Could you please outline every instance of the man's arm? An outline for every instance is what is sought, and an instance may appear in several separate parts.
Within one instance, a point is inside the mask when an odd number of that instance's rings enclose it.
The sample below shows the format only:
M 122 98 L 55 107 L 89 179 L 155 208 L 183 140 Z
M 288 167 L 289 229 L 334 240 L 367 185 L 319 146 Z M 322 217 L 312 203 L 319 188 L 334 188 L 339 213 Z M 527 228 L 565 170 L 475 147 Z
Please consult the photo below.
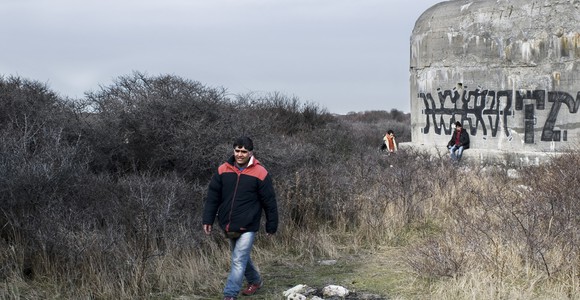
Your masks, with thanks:
M 209 185 L 202 218 L 203 228 L 205 233 L 208 234 L 211 232 L 213 223 L 214 223 L 216 214 L 219 207 L 221 203 L 221 188 L 222 184 L 221 180 L 221 176 L 216 172 L 212 177 Z
M 462 133 L 461 138 L 461 142 L 462 146 L 463 146 L 470 143 L 470 140 L 469 135 L 465 129 L 464 130 Z
M 259 189 L 259 197 L 263 206 L 264 211 L 266 216 L 266 230 L 267 234 L 272 234 L 276 233 L 278 226 L 278 215 L 277 202 L 275 193 L 270 175 L 268 174 L 261 183 Z

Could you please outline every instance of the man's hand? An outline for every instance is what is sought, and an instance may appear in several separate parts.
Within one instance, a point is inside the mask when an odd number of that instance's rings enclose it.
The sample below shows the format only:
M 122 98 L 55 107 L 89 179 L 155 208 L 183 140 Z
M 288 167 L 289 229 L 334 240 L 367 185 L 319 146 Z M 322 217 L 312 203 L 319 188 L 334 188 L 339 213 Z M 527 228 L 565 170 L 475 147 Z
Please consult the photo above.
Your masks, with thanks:
M 203 224 L 203 228 L 204 232 L 208 235 L 211 233 L 212 229 L 212 225 L 208 224 Z

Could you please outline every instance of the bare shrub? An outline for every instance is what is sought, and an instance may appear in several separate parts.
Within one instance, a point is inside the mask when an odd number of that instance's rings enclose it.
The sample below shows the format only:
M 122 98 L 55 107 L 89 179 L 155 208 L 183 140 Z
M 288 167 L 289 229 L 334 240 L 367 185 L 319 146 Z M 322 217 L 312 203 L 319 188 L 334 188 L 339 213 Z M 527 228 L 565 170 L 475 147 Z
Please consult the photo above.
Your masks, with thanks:
M 350 112 L 346 115 L 340 118 L 353 122 L 376 123 L 380 123 L 381 121 L 390 120 L 400 123 L 408 123 L 410 120 L 410 113 L 405 113 L 396 109 L 391 109 L 391 112 L 385 111 L 374 111 L 354 112 Z
M 182 79 L 174 76 L 149 77 L 137 72 L 130 76 L 119 77 L 113 85 L 87 95 L 87 100 L 91 107 L 85 134 L 98 155 L 94 159 L 92 163 L 94 169 L 125 173 L 135 171 L 177 171 L 188 178 L 195 178 L 202 174 L 208 176 L 213 166 L 212 162 L 221 158 L 215 150 L 223 146 L 223 141 L 231 139 L 229 134 L 230 114 L 226 113 L 229 109 L 225 96 L 225 90 L 205 87 L 201 83 Z
M 191 224 L 193 210 L 188 200 L 191 196 L 185 183 L 178 178 L 163 178 L 155 179 L 148 176 L 132 176 L 119 181 L 119 190 L 111 203 L 111 212 L 112 218 L 108 227 L 116 232 L 121 243 L 108 249 L 112 257 L 103 257 L 104 261 L 99 265 L 114 267 L 108 273 L 114 276 L 107 281 L 114 282 L 114 277 L 124 278 L 126 285 L 139 295 L 144 295 L 157 284 L 154 274 L 155 262 L 164 258 L 167 254 L 169 249 L 183 249 L 183 243 L 195 242 L 188 233 L 189 229 L 184 232 L 182 224 Z
M 263 95 L 251 94 L 238 96 L 235 106 L 236 117 L 232 119 L 231 127 L 237 129 L 240 134 L 245 134 L 253 137 L 256 147 L 255 152 L 258 158 L 267 168 L 274 175 L 287 173 L 291 174 L 307 165 L 319 165 L 335 159 L 335 155 L 343 155 L 351 149 L 350 135 L 336 135 L 337 127 L 336 119 L 321 108 L 314 104 L 306 103 L 302 105 L 296 97 L 288 97 L 279 93 L 272 93 Z M 274 176 L 275 179 L 281 176 Z
M 574 261 L 580 246 L 579 230 L 580 222 L 576 214 L 580 209 L 579 199 L 580 192 L 576 185 L 580 177 L 579 153 L 575 151 L 556 158 L 549 164 L 524 169 L 521 185 L 523 187 L 521 192 L 522 200 L 512 214 L 512 218 L 516 226 L 515 230 L 525 242 L 527 252 L 524 257 L 532 263 L 545 271 L 549 275 L 569 271 L 570 267 L 569 261 Z
M 386 175 L 383 181 L 389 190 L 388 192 L 394 199 L 398 199 L 394 203 L 400 207 L 399 211 L 406 219 L 405 223 L 409 224 L 419 220 L 423 220 L 426 216 L 425 211 L 425 204 L 430 201 L 435 197 L 435 192 L 439 192 L 451 181 L 459 175 L 446 165 L 437 160 L 433 160 L 429 154 L 416 149 L 411 148 L 391 156 L 387 156 L 381 163 Z
M 200 217 L 209 177 L 218 165 L 229 156 L 233 138 L 244 134 L 254 137 L 257 157 L 272 174 L 279 198 L 281 225 L 278 240 L 258 240 L 258 257 L 264 259 L 288 255 L 311 260 L 320 257 L 335 257 L 344 246 L 356 252 L 356 247 L 382 243 L 386 234 L 391 238 L 403 228 L 425 221 L 433 192 L 428 189 L 441 183 L 431 177 L 433 168 L 421 153 L 410 152 L 387 158 L 377 153 L 374 132 L 338 119 L 313 103 L 302 104 L 295 98 L 278 94 L 240 96 L 233 102 L 223 88 L 209 88 L 197 82 L 166 75 L 151 77 L 139 73 L 117 79 L 112 85 L 87 94 L 87 98 L 77 104 L 64 101 L 42 85 L 18 79 L 0 80 L 0 95 L 6 108 L 0 111 L 0 175 L 1 201 L 0 277 L 11 283 L 11 291 L 18 289 L 17 282 L 29 283 L 30 297 L 57 294 L 67 298 L 117 298 L 128 299 L 166 296 L 163 292 L 214 294 L 219 290 L 228 267 L 227 241 L 218 234 L 203 236 Z M 394 128 L 408 129 L 396 119 L 386 121 Z M 382 126 L 377 126 L 378 139 L 384 134 Z
M 432 277 L 436 278 L 441 277 L 456 277 L 462 275 L 465 270 L 466 253 L 461 251 L 459 247 L 455 247 L 453 243 L 443 242 L 439 239 L 428 239 L 416 247 L 413 247 L 408 254 L 407 259 L 408 264 L 422 277 Z
M 515 280 L 509 277 L 518 276 L 515 270 L 532 269 L 538 273 L 543 272 L 546 278 L 566 276 L 576 269 L 575 256 L 578 251 L 578 223 L 574 213 L 577 209 L 578 190 L 573 184 L 579 177 L 577 153 L 571 153 L 555 159 L 550 163 L 539 166 L 528 167 L 520 170 L 521 178 L 511 178 L 506 176 L 506 172 L 490 172 L 468 173 L 460 180 L 456 180 L 450 190 L 453 197 L 450 201 L 440 203 L 448 213 L 443 216 L 442 231 L 435 243 L 414 245 L 409 260 L 411 266 L 420 274 L 431 276 L 438 276 L 448 269 L 450 261 L 458 262 L 457 270 L 465 270 L 467 265 L 473 270 L 485 271 L 499 280 Z M 440 251 L 431 250 L 426 251 L 425 248 L 436 248 Z M 461 252 L 468 255 L 458 256 Z M 442 254 L 437 257 L 434 253 Z
M 50 251 L 56 246 L 52 224 L 48 221 L 48 212 L 69 206 L 79 184 L 86 177 L 85 156 L 88 150 L 78 141 L 77 123 L 73 113 L 74 108 L 42 84 L 17 77 L 11 77 L 7 79 L 0 78 L 0 129 L 0 189 L 3 191 L 0 196 L 0 234 L 8 249 L 16 244 L 20 254 L 15 263 L 5 264 L 11 269 L 4 269 L 7 273 L 22 274 L 28 278 L 33 278 L 36 272 L 45 268 L 35 262 L 35 254 L 41 246 Z
M 285 135 L 290 136 L 311 131 L 325 125 L 329 122 L 333 121 L 333 117 L 324 109 L 313 103 L 301 103 L 299 99 L 295 97 L 289 97 L 278 92 L 273 93 L 259 94 L 253 93 L 242 95 L 238 95 L 235 105 L 237 108 L 242 110 L 243 114 L 239 114 L 239 118 L 243 121 L 235 125 L 244 126 L 250 126 L 254 123 L 252 130 L 261 130 L 261 132 L 255 132 L 257 136 L 270 135 L 274 133 L 277 135 Z M 269 124 L 265 128 L 263 124 Z M 246 128 L 245 132 L 250 131 Z
M 366 145 L 373 145 L 378 148 L 383 141 L 382 139 L 387 131 L 388 130 L 393 130 L 398 143 L 409 142 L 411 141 L 410 113 L 404 113 L 393 108 L 390 112 L 384 111 L 368 111 L 356 113 L 352 112 L 344 116 L 337 116 L 338 119 L 345 121 L 345 125 L 349 126 L 351 130 Z
M 280 198 L 281 206 L 286 217 L 298 227 L 308 230 L 314 230 L 326 224 L 335 224 L 339 210 L 338 206 L 346 201 L 342 198 L 347 198 L 345 193 L 348 189 L 348 185 L 341 186 L 334 182 L 328 174 L 329 170 L 319 169 L 304 168 L 293 176 L 294 181 L 285 181 L 284 185 L 278 182 L 277 186 L 281 192 Z
M 385 240 L 385 237 L 393 238 L 407 226 L 411 227 L 428 221 L 426 213 L 431 205 L 440 178 L 447 180 L 448 176 L 439 176 L 441 170 L 429 160 L 427 154 L 412 150 L 391 156 L 381 155 L 368 146 L 351 149 L 353 155 L 332 161 L 325 161 L 325 168 L 303 167 L 292 176 L 293 181 L 278 181 L 278 190 L 282 191 L 280 198 L 285 220 L 300 228 L 312 231 L 330 226 L 348 238 L 350 243 L 370 245 Z M 358 142 L 357 137 L 351 141 Z M 310 165 L 315 166 L 320 164 L 312 163 Z
M 193 190 L 177 177 L 151 178 L 147 176 L 131 176 L 116 182 L 104 177 L 95 187 L 86 187 L 88 191 L 81 203 L 67 211 L 45 210 L 44 230 L 38 232 L 37 241 L 48 241 L 43 237 L 51 237 L 51 244 L 43 243 L 44 252 L 36 252 L 34 258 L 38 266 L 45 266 L 39 273 L 75 278 L 69 283 L 73 286 L 63 285 L 61 293 L 68 295 L 81 295 L 92 290 L 94 284 L 97 289 L 97 293 L 106 298 L 117 296 L 124 298 L 142 297 L 161 285 L 157 271 L 160 263 L 166 260 L 168 255 L 179 255 L 191 251 L 199 253 L 198 249 L 201 245 L 200 235 L 192 234 L 192 227 L 201 222 L 194 212 L 199 211 L 200 195 L 191 194 L 201 189 Z

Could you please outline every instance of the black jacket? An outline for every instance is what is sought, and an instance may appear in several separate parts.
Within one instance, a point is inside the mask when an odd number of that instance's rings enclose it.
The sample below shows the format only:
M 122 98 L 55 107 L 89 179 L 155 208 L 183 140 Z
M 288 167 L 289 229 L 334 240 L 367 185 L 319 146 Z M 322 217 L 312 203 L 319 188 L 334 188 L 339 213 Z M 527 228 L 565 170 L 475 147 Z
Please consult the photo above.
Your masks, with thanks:
M 463 127 L 460 132 L 459 145 L 464 147 L 464 150 L 469 148 L 470 142 L 469 135 L 466 130 Z M 453 130 L 450 141 L 449 141 L 447 146 L 449 147 L 455 145 L 456 135 L 456 130 Z
M 229 160 L 221 165 L 213 176 L 210 182 L 203 215 L 203 224 L 213 224 L 216 216 L 222 229 L 228 232 L 244 232 L 249 231 L 258 232 L 260 224 L 262 209 L 266 216 L 266 232 L 274 234 L 277 230 L 278 219 L 277 203 L 275 193 L 270 175 L 257 159 L 252 156 L 247 167 L 241 172 L 234 164 L 234 155 Z

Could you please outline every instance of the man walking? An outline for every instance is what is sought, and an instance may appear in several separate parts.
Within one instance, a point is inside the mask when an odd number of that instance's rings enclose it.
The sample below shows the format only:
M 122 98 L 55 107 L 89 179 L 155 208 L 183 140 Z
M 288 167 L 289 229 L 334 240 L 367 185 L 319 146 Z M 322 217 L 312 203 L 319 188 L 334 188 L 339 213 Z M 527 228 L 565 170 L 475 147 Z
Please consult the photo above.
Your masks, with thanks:
M 455 129 L 451 135 L 451 138 L 447 146 L 450 152 L 450 157 L 453 162 L 458 162 L 461 160 L 462 154 L 464 150 L 469 149 L 470 140 L 469 135 L 465 129 L 463 129 L 462 125 L 458 120 L 455 124 Z
M 225 300 L 235 300 L 241 290 L 244 277 L 248 283 L 247 287 L 242 291 L 242 295 L 253 295 L 262 287 L 263 281 L 250 256 L 256 234 L 259 229 L 262 212 L 265 211 L 266 221 L 265 225 L 267 236 L 276 233 L 278 225 L 278 218 L 277 203 L 275 193 L 270 175 L 253 155 L 253 142 L 248 136 L 236 139 L 233 145 L 233 155 L 226 162 L 221 165 L 213 176 L 209 185 L 203 215 L 203 229 L 206 234 L 210 235 L 216 214 L 221 228 L 230 240 L 231 256 L 231 269 L 223 292 Z

